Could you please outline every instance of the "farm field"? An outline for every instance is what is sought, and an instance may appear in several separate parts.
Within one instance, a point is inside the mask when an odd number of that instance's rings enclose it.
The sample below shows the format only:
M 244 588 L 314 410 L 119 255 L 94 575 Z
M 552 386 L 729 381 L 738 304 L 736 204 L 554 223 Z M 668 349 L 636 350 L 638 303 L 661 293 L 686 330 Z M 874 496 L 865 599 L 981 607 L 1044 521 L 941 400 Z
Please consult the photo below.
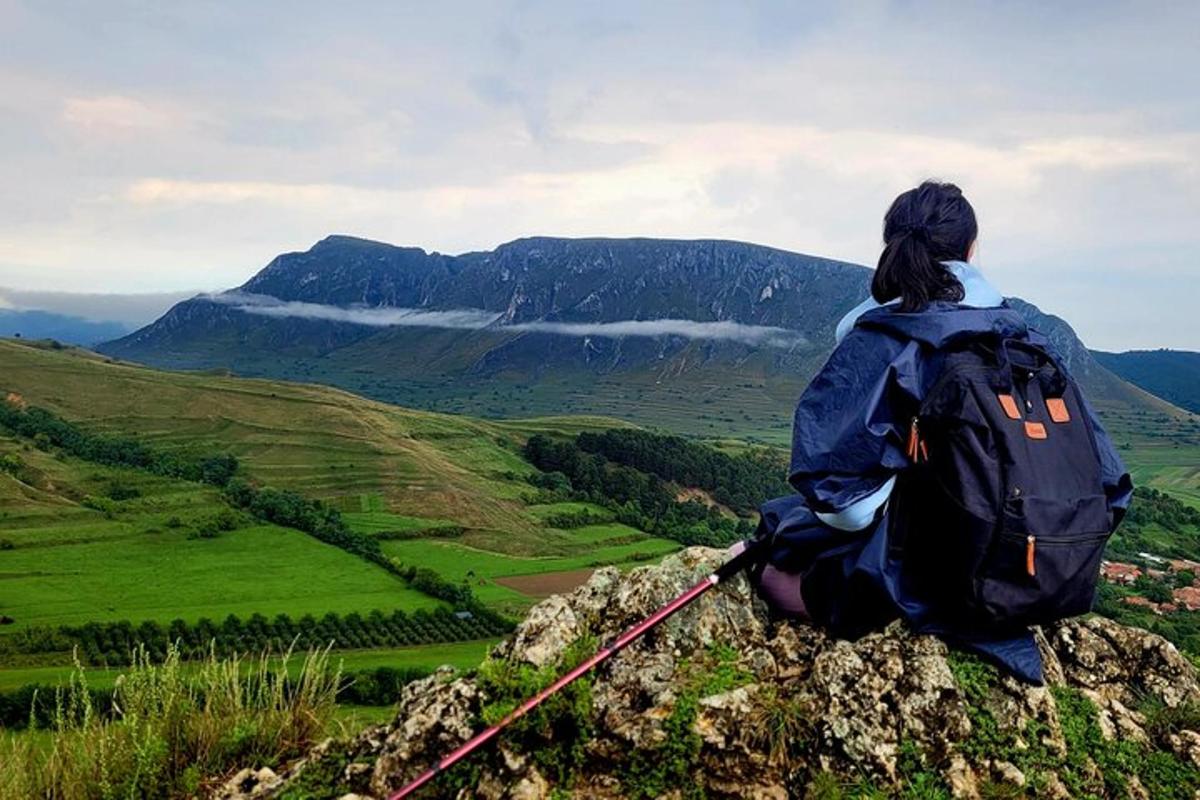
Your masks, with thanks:
M 1105 422 L 1136 483 L 1168 492 L 1178 499 L 1200 509 L 1200 416 L 1180 411 L 1177 415 L 1113 413 L 1105 417 Z
M 575 570 L 496 578 L 494 582 L 528 596 L 539 599 L 570 591 L 586 581 L 593 573 L 594 569 L 586 568 Z
M 192 623 L 203 616 L 218 621 L 230 614 L 292 614 L 433 608 L 440 602 L 405 586 L 400 580 L 350 554 L 294 530 L 243 519 L 237 529 L 204 539 L 195 530 L 225 506 L 214 487 L 157 477 L 134 470 L 99 466 L 70 459 L 60 459 L 0 436 L 0 454 L 9 453 L 25 462 L 20 475 L 0 473 L 0 539 L 8 544 L 0 553 L 0 612 L 13 620 L 0 633 L 35 625 L 69 625 L 112 620 L 169 622 L 177 617 Z M 115 487 L 138 496 L 110 502 L 108 512 L 87 507 L 92 498 L 102 498 Z
M 563 541 L 578 536 L 576 552 L 570 555 L 531 557 L 503 555 L 467 546 L 458 541 L 420 540 L 387 541 L 382 544 L 386 553 L 406 563 L 419 563 L 435 570 L 454 582 L 466 581 L 478 598 L 511 613 L 522 613 L 541 594 L 528 595 L 496 582 L 496 578 L 505 578 L 556 573 L 581 571 L 605 565 L 626 565 L 655 560 L 680 548 L 677 542 L 647 536 L 631 528 L 616 523 L 557 532 Z M 605 538 L 622 542 L 618 544 L 604 544 Z

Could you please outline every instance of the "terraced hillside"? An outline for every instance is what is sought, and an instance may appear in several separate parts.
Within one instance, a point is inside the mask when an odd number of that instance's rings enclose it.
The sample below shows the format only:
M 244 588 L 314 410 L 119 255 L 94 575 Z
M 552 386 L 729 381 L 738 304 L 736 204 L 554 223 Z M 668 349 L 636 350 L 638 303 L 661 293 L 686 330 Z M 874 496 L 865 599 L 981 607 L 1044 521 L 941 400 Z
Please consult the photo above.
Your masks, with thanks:
M 525 435 L 543 430 L 572 431 L 621 425 L 613 420 L 581 418 L 493 423 L 452 415 L 412 411 L 326 387 L 277 381 L 237 379 L 219 374 L 164 372 L 111 361 L 82 350 L 51 348 L 0 339 L 0 389 L 19 392 L 29 403 L 47 408 L 99 430 L 134 434 L 149 443 L 188 451 L 217 445 L 237 456 L 256 480 L 324 499 L 357 501 L 360 495 L 379 495 L 390 512 L 452 522 L 464 526 L 468 545 L 476 533 L 504 532 L 506 537 L 488 537 L 503 550 L 509 541 L 516 547 L 538 520 L 524 511 L 519 495 L 528 487 L 520 477 L 532 470 L 517 453 Z

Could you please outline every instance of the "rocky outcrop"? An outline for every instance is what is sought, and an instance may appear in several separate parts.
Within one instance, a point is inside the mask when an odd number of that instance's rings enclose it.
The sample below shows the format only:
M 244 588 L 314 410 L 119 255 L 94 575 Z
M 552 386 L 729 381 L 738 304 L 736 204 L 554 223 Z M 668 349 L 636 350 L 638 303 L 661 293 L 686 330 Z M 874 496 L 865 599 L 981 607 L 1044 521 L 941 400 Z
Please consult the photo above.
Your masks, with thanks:
M 1100 618 L 1071 620 L 1039 634 L 1049 685 L 1027 686 L 932 637 L 913 635 L 899 623 L 854 642 L 835 640 L 809 625 L 773 624 L 743 577 L 711 591 L 559 698 L 545 714 L 533 715 L 465 765 L 442 776 L 429 796 L 499 798 L 749 797 L 754 798 L 887 796 L 932 797 L 1194 797 L 1200 785 L 1200 691 L 1195 669 L 1171 644 L 1157 636 Z M 694 548 L 623 576 L 614 569 L 600 569 L 584 587 L 541 603 L 476 674 L 461 677 L 446 670 L 404 688 L 395 719 L 346 743 L 329 742 L 303 762 L 256 785 L 254 770 L 243 771 L 224 797 L 343 796 L 384 797 L 431 764 L 521 697 L 599 642 L 616 635 L 712 570 L 722 557 L 717 551 Z

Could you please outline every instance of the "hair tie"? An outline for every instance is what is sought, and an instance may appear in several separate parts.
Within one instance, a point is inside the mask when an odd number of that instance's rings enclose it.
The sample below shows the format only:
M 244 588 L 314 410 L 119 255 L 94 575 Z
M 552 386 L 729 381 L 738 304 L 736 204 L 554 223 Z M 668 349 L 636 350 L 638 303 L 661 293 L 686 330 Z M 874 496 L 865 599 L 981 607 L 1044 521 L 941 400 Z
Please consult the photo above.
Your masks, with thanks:
M 930 240 L 930 232 L 928 227 L 924 224 L 906 224 L 897 226 L 896 230 L 898 235 L 908 235 L 917 236 L 927 240 Z

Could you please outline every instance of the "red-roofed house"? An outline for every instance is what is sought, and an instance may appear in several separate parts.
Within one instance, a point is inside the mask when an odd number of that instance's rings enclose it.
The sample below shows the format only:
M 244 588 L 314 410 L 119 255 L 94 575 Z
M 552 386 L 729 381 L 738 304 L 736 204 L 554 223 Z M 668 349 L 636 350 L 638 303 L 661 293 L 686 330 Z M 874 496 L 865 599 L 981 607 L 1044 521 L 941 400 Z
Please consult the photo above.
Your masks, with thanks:
M 1190 611 L 1200 610 L 1200 588 L 1192 587 L 1182 587 L 1174 590 L 1173 595 L 1175 602 L 1180 606 Z
M 1101 575 L 1108 582 L 1128 585 L 1134 583 L 1142 573 L 1141 569 L 1136 565 L 1124 563 L 1104 561 L 1101 567 Z

